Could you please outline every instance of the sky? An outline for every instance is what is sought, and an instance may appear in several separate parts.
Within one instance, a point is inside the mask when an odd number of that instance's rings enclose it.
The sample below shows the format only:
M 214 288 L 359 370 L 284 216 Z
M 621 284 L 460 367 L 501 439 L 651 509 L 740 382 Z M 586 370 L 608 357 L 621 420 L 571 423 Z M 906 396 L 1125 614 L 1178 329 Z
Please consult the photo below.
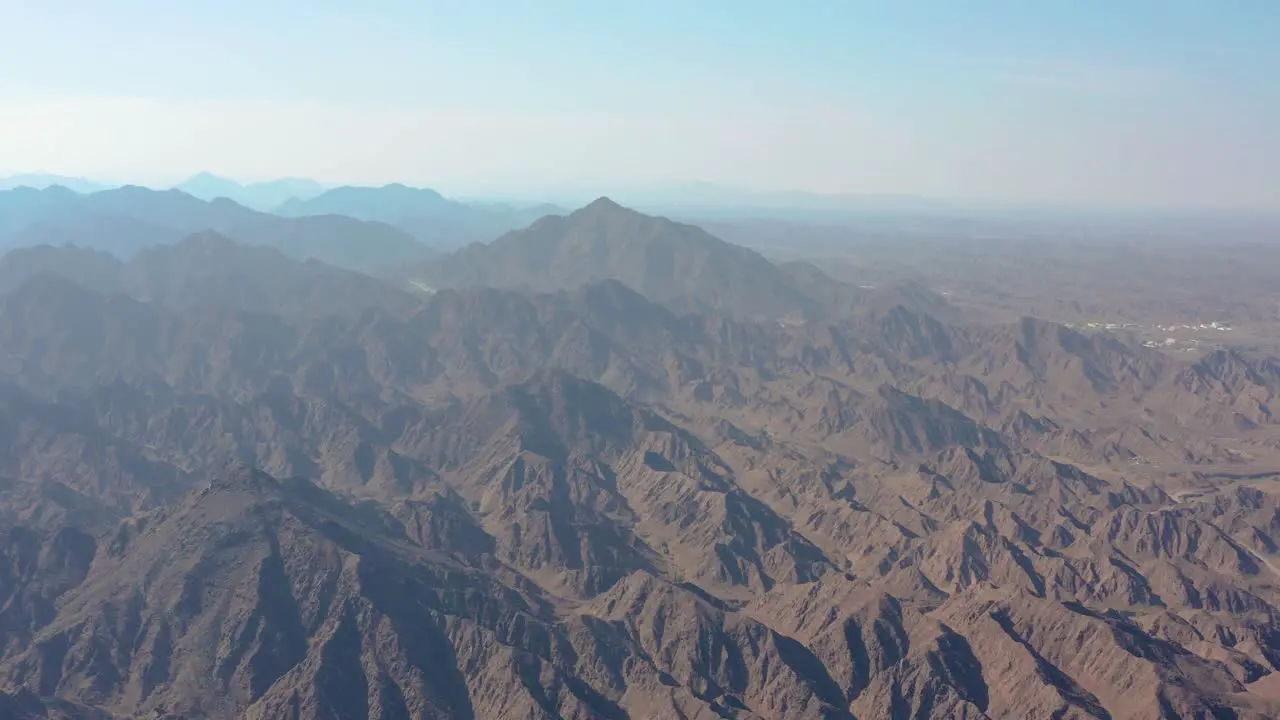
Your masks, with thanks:
M 208 170 L 246 182 L 288 176 L 356 184 L 401 182 L 458 194 L 523 194 L 712 183 L 762 191 L 795 190 L 837 194 L 901 194 L 980 202 L 1046 202 L 1113 206 L 1280 209 L 1280 3 L 1273 0 L 789 0 L 475 0 L 443 2 L 432 0 L 223 0 L 213 3 L 179 0 L 0 0 L 0 173 L 45 172 L 156 185 Z

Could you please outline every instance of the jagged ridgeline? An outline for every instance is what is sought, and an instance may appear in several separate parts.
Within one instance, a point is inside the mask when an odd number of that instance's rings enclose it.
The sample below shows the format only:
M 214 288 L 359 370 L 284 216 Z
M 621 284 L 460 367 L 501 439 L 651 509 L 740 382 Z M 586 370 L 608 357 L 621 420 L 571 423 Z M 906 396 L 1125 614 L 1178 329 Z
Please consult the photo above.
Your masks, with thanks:
M 916 284 L 847 285 L 810 263 L 779 264 L 697 228 L 599 200 L 580 210 L 515 224 L 515 209 L 460 210 L 437 195 L 396 188 L 318 194 L 272 214 L 221 201 L 130 188 L 87 196 L 52 189 L 5 202 L 4 238 L 46 239 L 0 260 L 0 718 L 700 718 L 1266 718 L 1279 716 L 1280 498 L 1266 480 L 1280 471 L 1280 363 L 1264 350 L 1230 346 L 1198 353 L 1167 353 L 1125 333 L 1090 332 L 1035 318 L 990 318 Z M 441 216 L 493 241 L 438 255 L 405 228 Z

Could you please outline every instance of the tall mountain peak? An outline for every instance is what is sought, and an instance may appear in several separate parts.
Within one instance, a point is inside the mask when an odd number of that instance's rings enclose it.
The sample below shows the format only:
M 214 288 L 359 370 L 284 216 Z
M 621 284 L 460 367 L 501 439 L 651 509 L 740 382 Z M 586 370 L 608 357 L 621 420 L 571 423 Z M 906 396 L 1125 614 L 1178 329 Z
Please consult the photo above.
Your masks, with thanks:
M 264 472 L 240 460 L 233 459 L 228 461 L 210 477 L 207 488 L 211 491 L 247 491 L 257 495 L 273 495 L 279 492 L 280 484 L 278 480 Z
M 574 215 L 601 214 L 605 213 L 628 212 L 635 212 L 619 204 L 606 196 L 602 196 L 574 213 Z
M 636 212 L 604 196 L 566 217 L 547 217 L 524 230 L 513 231 L 487 245 L 472 245 L 421 269 L 418 279 L 434 287 L 479 285 L 552 291 L 575 288 L 583 284 L 605 280 L 620 281 L 643 295 L 678 311 L 728 310 L 750 316 L 782 317 L 797 311 L 809 316 L 818 306 L 792 277 L 754 251 L 722 241 L 698 227 Z

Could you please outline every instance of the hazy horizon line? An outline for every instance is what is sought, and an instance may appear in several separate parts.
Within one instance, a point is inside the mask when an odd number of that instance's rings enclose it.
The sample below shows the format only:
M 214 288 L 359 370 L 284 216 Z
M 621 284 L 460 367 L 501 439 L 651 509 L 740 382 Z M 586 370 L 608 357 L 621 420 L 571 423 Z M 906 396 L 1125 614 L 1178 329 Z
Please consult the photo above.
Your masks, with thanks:
M 601 183 L 562 184 L 536 189 L 525 187 L 456 188 L 408 180 L 373 182 L 325 180 L 301 175 L 284 175 L 259 179 L 244 179 L 201 169 L 175 180 L 105 179 L 88 174 L 71 174 L 34 171 L 0 171 L 0 190 L 28 187 L 39 189 L 60 185 L 81 194 L 132 186 L 158 191 L 176 189 L 200 177 L 230 182 L 242 188 L 291 182 L 313 183 L 324 192 L 346 187 L 376 189 L 394 186 L 433 191 L 450 200 L 460 202 L 506 202 L 584 205 L 599 197 L 608 197 L 626 204 L 677 209 L 721 209 L 830 212 L 916 212 L 927 215 L 931 212 L 1029 212 L 1136 215 L 1211 215 L 1280 218 L 1280 209 L 1267 206 L 1239 206 L 1086 202 L 1075 200 L 953 197 L 905 192 L 827 192 L 802 188 L 761 188 L 695 180 L 627 186 Z M 853 204 L 878 201 L 914 203 L 916 207 L 867 207 Z M 728 195 L 732 197 L 681 196 L 677 193 L 694 189 Z M 91 190 L 78 190 L 60 181 L 97 187 Z M 802 201 L 831 203 L 823 207 L 805 206 Z M 7 184 L 29 178 L 38 184 Z

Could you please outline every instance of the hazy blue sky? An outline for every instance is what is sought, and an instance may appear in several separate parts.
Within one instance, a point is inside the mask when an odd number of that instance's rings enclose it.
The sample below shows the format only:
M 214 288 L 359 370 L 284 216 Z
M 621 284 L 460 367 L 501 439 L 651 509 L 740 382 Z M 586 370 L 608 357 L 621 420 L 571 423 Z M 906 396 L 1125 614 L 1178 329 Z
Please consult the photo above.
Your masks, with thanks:
M 883 0 L 678 0 L 474 0 L 463 1 L 186 0 L 0 0 L 0 172 L 44 171 L 159 184 L 205 169 L 245 180 L 291 175 L 337 182 L 407 182 L 454 192 L 636 186 L 698 180 L 755 188 L 1126 204 L 1280 207 L 1280 3 L 1273 0 Z

